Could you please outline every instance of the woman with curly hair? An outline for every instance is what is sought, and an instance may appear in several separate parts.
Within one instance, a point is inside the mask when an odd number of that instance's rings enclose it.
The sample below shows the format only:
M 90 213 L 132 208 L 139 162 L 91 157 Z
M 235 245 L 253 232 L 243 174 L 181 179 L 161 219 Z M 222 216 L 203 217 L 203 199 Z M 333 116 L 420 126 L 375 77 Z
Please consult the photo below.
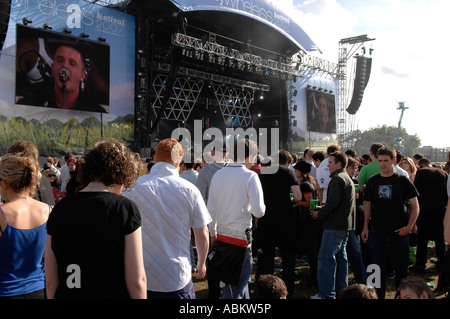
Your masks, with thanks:
M 39 166 L 34 159 L 20 155 L 7 154 L 0 160 L 0 195 L 6 204 L 0 205 L 0 298 L 33 299 L 45 299 L 45 281 L 43 257 L 46 240 L 46 225 L 51 209 L 49 205 L 33 199 L 29 194 L 34 194 L 37 185 L 41 177 Z
M 47 283 L 47 298 L 84 298 L 97 299 L 146 298 L 146 279 L 143 262 L 141 231 L 141 216 L 136 204 L 121 195 L 122 191 L 135 183 L 138 169 L 134 154 L 122 143 L 112 139 L 99 142 L 84 156 L 78 177 L 81 185 L 86 186 L 58 202 L 49 219 L 47 227 L 48 237 L 45 258 L 45 268 Z

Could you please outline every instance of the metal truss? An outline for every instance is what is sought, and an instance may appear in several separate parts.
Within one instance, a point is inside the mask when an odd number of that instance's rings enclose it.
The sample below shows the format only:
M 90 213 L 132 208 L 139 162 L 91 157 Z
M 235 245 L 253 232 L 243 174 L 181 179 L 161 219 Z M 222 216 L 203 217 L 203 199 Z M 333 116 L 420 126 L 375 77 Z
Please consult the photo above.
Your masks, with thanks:
M 189 118 L 190 114 L 196 103 L 204 84 L 204 81 L 198 81 L 197 79 L 189 78 L 183 78 L 177 77 L 174 84 L 172 93 L 169 99 L 169 105 L 164 109 L 163 118 L 165 119 L 181 121 L 185 122 Z M 153 81 L 152 87 L 156 95 L 152 99 L 151 103 L 154 114 L 157 115 L 162 106 L 162 101 L 166 87 L 165 83 L 168 79 L 168 76 L 163 74 L 157 74 Z
M 279 77 L 283 76 L 290 80 L 294 79 L 294 77 L 302 77 L 312 70 L 316 70 L 333 76 L 337 76 L 338 68 L 337 64 L 325 60 L 318 57 L 308 55 L 304 53 L 295 55 L 294 58 L 285 58 L 286 62 L 272 60 L 263 58 L 259 56 L 244 52 L 209 41 L 206 37 L 201 39 L 180 33 L 176 33 L 172 35 L 172 44 L 181 47 L 185 49 L 185 55 L 189 54 L 193 57 L 200 59 L 207 59 L 212 62 L 237 68 L 242 69 L 248 68 L 253 73 Z M 191 50 L 194 52 L 186 52 L 186 50 Z
M 341 39 L 339 43 L 339 59 L 338 63 L 339 93 L 338 120 L 338 127 L 337 132 L 338 136 L 338 140 L 342 148 L 347 148 L 353 146 L 348 143 L 347 138 L 348 134 L 351 133 L 350 122 L 354 119 L 354 115 L 350 115 L 345 111 L 348 106 L 348 96 L 349 84 L 347 76 L 347 63 L 350 58 L 354 56 L 356 51 L 366 42 L 376 40 L 367 37 L 367 34 L 353 37 Z
M 239 89 L 235 87 L 231 87 L 224 85 L 213 83 L 212 86 L 223 118 L 225 123 L 233 127 L 237 126 L 240 127 L 249 127 L 251 123 L 251 113 L 250 108 L 254 101 L 254 92 L 247 89 Z
M 178 71 L 178 75 L 181 76 L 194 77 L 202 80 L 220 83 L 241 88 L 251 89 L 255 91 L 266 91 L 266 92 L 270 90 L 270 86 L 265 84 L 256 83 L 251 81 L 247 81 L 215 74 L 210 73 L 184 67 L 180 67 Z M 157 63 L 159 64 L 154 64 L 154 68 L 159 71 L 168 72 L 170 68 L 170 64 L 165 64 Z

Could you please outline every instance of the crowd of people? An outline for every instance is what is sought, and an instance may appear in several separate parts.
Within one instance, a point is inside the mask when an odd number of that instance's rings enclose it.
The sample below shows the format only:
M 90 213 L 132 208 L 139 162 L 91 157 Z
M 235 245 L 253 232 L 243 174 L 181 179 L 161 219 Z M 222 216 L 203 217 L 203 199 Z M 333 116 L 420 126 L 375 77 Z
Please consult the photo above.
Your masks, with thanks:
M 450 264 L 446 244 L 450 239 L 450 215 L 448 173 L 445 166 L 436 167 L 420 153 L 406 158 L 397 150 L 375 142 L 370 148 L 370 154 L 359 156 L 351 149 L 343 151 L 336 145 L 329 145 L 326 152 L 307 149 L 301 155 L 280 150 L 270 162 L 260 156 L 257 144 L 250 140 L 238 141 L 231 146 L 225 142 L 204 156 L 202 163 L 196 164 L 193 157 L 187 159 L 180 143 L 173 138 L 160 141 L 152 158 L 142 162 L 138 154 L 114 139 L 106 139 L 97 143 L 80 158 L 66 153 L 64 166 L 50 156 L 41 169 L 38 160 L 38 152 L 33 143 L 21 140 L 11 146 L 0 161 L 0 298 L 109 298 L 196 299 L 193 277 L 208 282 L 208 299 L 281 299 L 294 297 L 296 262 L 301 258 L 308 259 L 310 275 L 307 281 L 318 289 L 311 299 L 384 299 L 386 295 L 386 278 L 394 276 L 398 299 L 434 299 L 433 293 L 419 275 L 425 273 L 429 240 L 434 241 L 439 276 L 438 289 L 446 291 L 450 284 Z M 274 174 L 263 174 L 261 168 L 276 163 Z M 275 275 L 274 260 L 281 260 L 282 276 Z M 253 272 L 256 282 L 252 297 L 248 285 Z M 375 278 L 369 270 L 375 264 Z M 411 251 L 416 255 L 412 264 Z M 354 276 L 350 279 L 350 268 Z

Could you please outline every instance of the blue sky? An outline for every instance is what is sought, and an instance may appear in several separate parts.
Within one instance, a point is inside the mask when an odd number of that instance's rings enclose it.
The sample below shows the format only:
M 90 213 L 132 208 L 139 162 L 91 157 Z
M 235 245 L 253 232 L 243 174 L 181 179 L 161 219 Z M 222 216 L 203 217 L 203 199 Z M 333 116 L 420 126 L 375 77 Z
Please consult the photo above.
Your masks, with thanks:
M 448 78 L 450 71 L 450 64 L 446 62 L 446 35 L 450 27 L 450 21 L 447 16 L 450 11 L 450 0 L 366 0 L 362 1 L 348 0 L 278 0 L 277 5 L 290 15 L 311 37 L 323 53 L 312 53 L 337 63 L 338 55 L 338 43 L 340 39 L 365 34 L 377 40 L 366 43 L 366 48 L 373 48 L 373 60 L 371 76 L 363 97 L 363 101 L 354 121 L 357 128 L 364 130 L 385 124 L 394 126 L 398 125 L 400 114 L 397 102 L 404 102 L 409 109 L 404 114 L 402 125 L 409 134 L 416 134 L 421 138 L 422 146 L 429 145 L 436 147 L 450 147 L 450 138 L 446 131 L 449 121 L 449 109 L 450 103 L 446 97 Z M 348 70 L 352 72 L 351 65 Z

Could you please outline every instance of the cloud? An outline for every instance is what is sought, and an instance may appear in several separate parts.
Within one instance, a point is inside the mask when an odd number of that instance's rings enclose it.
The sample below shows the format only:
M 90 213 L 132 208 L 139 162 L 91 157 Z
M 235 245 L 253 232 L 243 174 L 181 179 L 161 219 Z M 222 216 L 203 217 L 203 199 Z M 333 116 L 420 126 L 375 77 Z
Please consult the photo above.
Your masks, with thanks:
M 338 48 L 340 39 L 353 36 L 354 29 L 357 23 L 357 19 L 351 12 L 347 10 L 336 0 L 309 0 L 300 2 L 289 0 L 279 0 L 276 5 L 282 10 L 289 13 L 290 17 L 310 36 L 314 43 L 318 46 L 322 53 L 312 53 L 330 61 L 337 62 L 338 56 Z
M 401 73 L 397 72 L 394 68 L 386 67 L 381 67 L 381 72 L 385 74 L 394 76 L 400 78 L 408 78 L 409 76 L 409 74 L 405 73 Z

